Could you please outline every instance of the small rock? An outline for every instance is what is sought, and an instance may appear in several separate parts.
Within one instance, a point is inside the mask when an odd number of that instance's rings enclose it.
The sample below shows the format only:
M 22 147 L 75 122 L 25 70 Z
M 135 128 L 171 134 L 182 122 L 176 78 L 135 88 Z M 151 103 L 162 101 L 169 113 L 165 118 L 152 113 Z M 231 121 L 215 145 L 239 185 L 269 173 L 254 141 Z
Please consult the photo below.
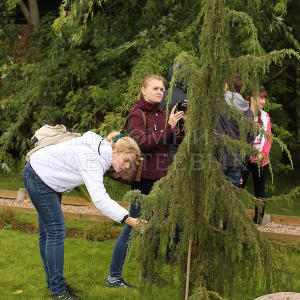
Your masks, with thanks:
M 298 300 L 300 299 L 300 295 L 299 293 L 287 292 L 279 292 L 281 293 L 269 294 L 257 298 L 254 300 Z

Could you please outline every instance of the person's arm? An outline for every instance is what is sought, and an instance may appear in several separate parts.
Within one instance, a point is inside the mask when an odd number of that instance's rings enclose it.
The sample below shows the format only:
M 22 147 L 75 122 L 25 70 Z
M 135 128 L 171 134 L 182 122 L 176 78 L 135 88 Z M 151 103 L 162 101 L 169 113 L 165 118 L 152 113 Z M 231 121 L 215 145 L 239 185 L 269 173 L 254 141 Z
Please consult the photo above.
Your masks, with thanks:
M 270 118 L 268 114 L 265 116 L 266 120 L 266 125 L 264 126 L 265 130 L 265 134 L 263 136 L 262 134 L 259 150 L 259 154 L 255 157 L 250 157 L 250 161 L 253 163 L 258 163 L 258 161 L 267 160 L 268 160 L 269 153 L 271 148 L 272 141 L 271 136 L 271 127 Z
M 129 225 L 134 228 L 136 228 L 138 220 L 137 218 L 129 217 L 123 222 L 126 223 L 128 225 Z
M 269 155 L 269 154 L 271 147 L 272 142 L 271 135 L 271 124 L 269 115 L 266 116 L 267 120 L 267 128 L 266 132 L 268 134 L 262 138 L 262 147 L 261 152 L 263 156 L 263 157 L 267 158 Z
M 79 172 L 93 202 L 97 209 L 99 209 L 103 214 L 117 222 L 121 222 L 127 214 L 129 216 L 129 212 L 115 201 L 111 199 L 107 193 L 103 183 L 104 169 L 101 164 L 101 160 L 97 160 L 89 161 L 85 164 L 83 159 Z M 129 221 L 133 222 L 132 218 L 129 218 L 128 223 Z M 124 221 L 126 222 L 128 218 Z
M 151 149 L 159 144 L 165 143 L 173 134 L 173 130 L 170 124 L 169 124 L 163 129 L 156 131 L 152 130 L 148 133 L 145 126 L 141 112 L 138 110 L 131 113 L 129 117 L 129 131 L 132 138 L 136 141 L 140 148 L 142 152 L 147 152 L 151 151 Z

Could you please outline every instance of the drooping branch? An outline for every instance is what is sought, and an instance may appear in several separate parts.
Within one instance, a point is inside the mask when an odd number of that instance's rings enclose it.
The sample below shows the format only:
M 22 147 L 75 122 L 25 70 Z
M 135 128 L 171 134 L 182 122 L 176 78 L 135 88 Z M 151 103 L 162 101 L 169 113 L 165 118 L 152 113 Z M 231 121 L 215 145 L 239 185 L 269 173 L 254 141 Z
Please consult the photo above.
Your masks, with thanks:
M 263 83 L 265 85 L 269 83 L 281 75 L 289 66 L 290 65 L 288 65 L 284 67 L 275 74 L 273 76 Z

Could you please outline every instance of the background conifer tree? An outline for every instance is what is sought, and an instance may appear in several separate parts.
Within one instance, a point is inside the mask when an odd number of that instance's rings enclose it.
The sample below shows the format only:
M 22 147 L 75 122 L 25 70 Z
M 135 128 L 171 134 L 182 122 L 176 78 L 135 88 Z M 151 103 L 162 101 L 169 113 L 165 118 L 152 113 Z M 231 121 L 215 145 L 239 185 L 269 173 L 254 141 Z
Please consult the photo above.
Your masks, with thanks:
M 226 79 L 232 87 L 233 76 L 237 71 L 242 73 L 245 89 L 260 87 L 261 80 L 276 65 L 299 60 L 299 53 L 293 50 L 273 50 L 284 48 L 287 44 L 298 51 L 299 44 L 281 18 L 287 14 L 288 0 L 230 0 L 176 1 L 146 0 L 114 1 L 89 0 L 85 1 L 62 1 L 61 14 L 58 19 L 44 17 L 38 30 L 34 34 L 26 56 L 20 63 L 16 54 L 18 30 L 2 18 L 0 35 L 5 43 L 0 43 L 1 77 L 1 111 L 0 140 L 1 150 L 16 160 L 22 158 L 30 146 L 30 136 L 44 121 L 63 122 L 83 130 L 95 128 L 106 132 L 120 127 L 130 106 L 137 98 L 140 84 L 144 76 L 152 73 L 167 74 L 171 65 L 175 64 L 171 87 L 183 77 L 188 87 L 189 117 L 186 125 L 187 135 L 167 176 L 155 185 L 152 193 L 146 198 L 133 191 L 126 196 L 130 200 L 134 197 L 141 198 L 143 203 L 143 217 L 151 217 L 147 230 L 139 239 L 139 259 L 145 286 L 151 286 L 151 280 L 162 269 L 167 238 L 173 236 L 177 224 L 181 230 L 181 241 L 174 249 L 174 271 L 171 277 L 179 277 L 184 291 L 188 245 L 192 244 L 191 269 L 191 293 L 194 298 L 223 296 L 231 298 L 232 292 L 238 289 L 245 294 L 254 290 L 259 294 L 279 288 L 286 280 L 287 273 L 280 273 L 284 268 L 276 257 L 280 253 L 277 246 L 262 238 L 247 215 L 245 209 L 246 203 L 254 199 L 246 191 L 234 190 L 231 184 L 225 180 L 214 157 L 216 146 L 214 131 L 219 112 L 227 107 L 215 99 L 223 99 L 223 86 Z M 242 141 L 238 142 L 225 138 L 217 142 L 222 146 L 224 142 L 233 154 L 239 148 L 243 156 L 253 150 Z M 249 130 L 257 134 L 257 129 L 243 119 L 240 114 L 227 108 L 228 113 L 237 119 L 241 128 L 241 136 Z M 300 191 L 297 187 L 289 195 L 273 197 L 270 201 L 295 199 Z M 272 44 L 272 34 L 283 27 L 283 34 L 278 35 L 281 43 Z M 270 30 L 264 31 L 267 16 L 271 15 Z M 284 146 L 274 135 L 273 140 L 285 150 Z M 220 225 L 224 220 L 228 223 L 225 232 Z M 258 29 L 267 36 L 258 38 Z M 100 8 L 93 15 L 96 3 Z M 276 134 L 283 131 L 274 126 Z M 9 0 L 10 4 L 21 2 Z

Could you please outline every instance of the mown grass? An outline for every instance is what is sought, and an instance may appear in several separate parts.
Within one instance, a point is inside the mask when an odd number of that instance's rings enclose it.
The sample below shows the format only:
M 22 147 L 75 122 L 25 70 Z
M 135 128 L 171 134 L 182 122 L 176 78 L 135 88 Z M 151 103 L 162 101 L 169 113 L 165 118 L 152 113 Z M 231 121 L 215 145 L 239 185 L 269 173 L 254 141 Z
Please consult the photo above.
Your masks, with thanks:
M 38 235 L 19 232 L 12 230 L 0 229 L 0 299 L 11 300 L 19 299 L 26 300 L 32 300 L 51 299 L 48 291 L 46 285 L 44 273 L 38 251 Z M 108 274 L 109 267 L 114 241 L 112 240 L 101 242 L 92 242 L 80 239 L 71 238 L 67 238 L 65 242 L 65 276 L 68 283 L 78 291 L 78 295 L 83 299 L 91 300 L 95 299 L 145 299 L 147 298 L 140 294 L 138 289 L 110 289 L 105 286 L 105 281 Z M 179 295 L 179 288 L 177 282 L 173 282 L 160 286 L 154 286 L 151 299 L 182 299 Z M 300 292 L 300 254 L 286 255 L 286 261 L 291 270 L 294 274 L 295 283 L 292 291 Z M 124 278 L 133 284 L 139 285 L 138 276 L 139 272 L 134 260 L 128 260 L 125 265 L 124 272 Z M 252 299 L 262 294 L 257 291 L 250 295 L 241 294 L 240 290 L 235 292 L 231 299 Z M 170 271 L 169 266 L 166 266 L 161 277 L 167 278 Z
M 270 174 L 267 178 L 266 191 L 266 197 L 270 197 L 274 195 L 287 194 L 294 188 L 297 186 L 300 186 L 300 170 L 299 170 L 287 174 L 283 173 L 279 174 L 275 174 L 273 178 L 273 184 L 272 184 Z M 266 211 L 267 213 L 283 215 L 300 216 L 300 195 L 298 198 L 291 202 L 287 201 L 271 201 L 267 202 L 266 207 Z M 252 176 L 250 176 L 246 187 L 250 194 L 254 194 Z M 251 202 L 251 205 L 247 204 L 247 208 L 254 208 L 254 206 Z
M 18 232 L 11 230 L 0 230 L 0 299 L 4 299 L 8 300 L 13 299 L 31 300 L 36 299 L 50 299 L 49 292 L 46 287 L 45 279 L 40 258 L 38 252 L 38 238 L 37 234 L 29 234 Z M 109 266 L 114 242 L 113 240 L 102 242 L 91 242 L 79 239 L 67 238 L 65 244 L 65 276 L 69 284 L 77 290 L 82 299 L 143 299 L 137 289 L 110 289 L 105 286 L 105 281 L 109 271 Z M 152 299 L 178 299 L 178 288 L 174 285 L 172 286 L 154 288 Z M 132 261 L 125 265 L 124 274 L 125 278 L 131 283 L 138 284 L 138 271 L 136 266 Z

